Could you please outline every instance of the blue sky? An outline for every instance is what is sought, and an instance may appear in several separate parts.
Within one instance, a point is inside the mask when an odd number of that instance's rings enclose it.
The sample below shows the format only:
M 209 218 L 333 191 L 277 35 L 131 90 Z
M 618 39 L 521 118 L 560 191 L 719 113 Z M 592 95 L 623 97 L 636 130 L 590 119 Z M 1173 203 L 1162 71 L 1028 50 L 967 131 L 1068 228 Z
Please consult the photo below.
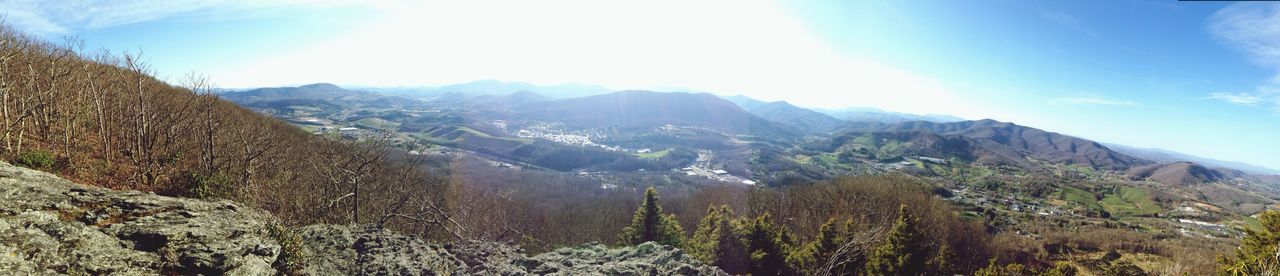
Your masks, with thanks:
M 143 51 L 162 78 L 172 79 L 192 71 L 205 73 L 225 87 L 282 86 L 321 82 L 366 86 L 430 86 L 491 78 L 547 84 L 570 83 L 601 84 L 615 89 L 670 87 L 779 100 L 812 107 L 870 106 L 899 112 L 952 114 L 971 119 L 992 118 L 1107 142 L 1159 148 L 1280 168 L 1280 18 L 1280 5 L 1261 3 L 1190 2 L 1144 0 L 1084 1 L 667 1 L 617 2 L 577 0 L 527 1 L 240 1 L 184 0 L 180 1 L 118 1 L 108 6 L 89 1 L 0 1 L 10 25 L 52 39 L 77 35 L 92 48 Z

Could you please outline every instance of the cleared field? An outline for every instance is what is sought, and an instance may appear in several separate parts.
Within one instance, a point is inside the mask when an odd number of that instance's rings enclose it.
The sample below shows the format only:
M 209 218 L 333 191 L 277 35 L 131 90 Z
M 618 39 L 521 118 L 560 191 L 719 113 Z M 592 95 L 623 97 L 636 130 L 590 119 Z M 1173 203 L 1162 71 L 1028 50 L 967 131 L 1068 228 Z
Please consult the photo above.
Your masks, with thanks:
M 1123 186 L 1119 186 L 1112 193 L 1106 194 L 1100 204 L 1109 212 L 1114 216 L 1144 216 L 1158 213 L 1162 210 L 1156 203 L 1151 200 L 1147 192 L 1138 188 Z
M 1094 194 L 1090 192 L 1074 187 L 1067 186 L 1062 188 L 1061 192 L 1061 196 L 1063 200 L 1080 204 L 1091 210 L 1105 210 L 1102 205 L 1099 204 Z
M 642 153 L 632 154 L 635 156 L 642 159 L 658 159 L 663 157 L 670 153 L 674 149 L 669 148 L 664 150 L 654 152 Z
M 401 123 L 389 121 L 378 118 L 364 118 L 354 122 L 354 124 L 358 126 L 362 126 L 368 128 L 389 130 L 397 128 Z

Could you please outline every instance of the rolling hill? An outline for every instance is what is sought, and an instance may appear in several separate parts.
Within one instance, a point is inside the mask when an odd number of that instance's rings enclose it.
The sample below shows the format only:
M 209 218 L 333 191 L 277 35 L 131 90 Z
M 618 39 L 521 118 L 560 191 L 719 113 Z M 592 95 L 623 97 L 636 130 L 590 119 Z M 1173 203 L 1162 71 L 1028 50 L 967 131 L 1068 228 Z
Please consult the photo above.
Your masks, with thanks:
M 523 91 L 533 92 L 553 98 L 560 99 L 606 94 L 613 91 L 603 86 L 575 84 L 542 85 L 520 82 L 510 82 L 490 79 L 430 88 L 370 88 L 373 90 L 393 95 L 424 99 L 435 99 L 453 93 L 471 96 L 490 95 L 506 95 Z
M 1125 154 L 1159 163 L 1171 163 L 1183 161 L 1201 164 L 1211 167 L 1224 168 L 1241 171 L 1252 174 L 1261 174 L 1280 175 L 1280 170 L 1273 169 L 1241 162 L 1220 160 L 1202 157 L 1160 149 L 1150 148 L 1142 148 L 1116 144 L 1104 144 L 1112 149 Z
M 260 88 L 237 92 L 230 92 L 219 95 L 223 98 L 238 103 L 249 103 L 284 100 L 319 100 L 334 101 L 338 100 L 347 101 L 368 101 L 377 99 L 383 97 L 376 93 L 366 91 L 348 90 L 333 84 L 325 83 L 317 83 L 315 84 L 306 85 L 295 87 L 286 87 Z
M 562 122 L 580 127 L 595 128 L 651 129 L 669 124 L 707 128 L 741 134 L 749 134 L 760 136 L 795 137 L 795 131 L 752 114 L 729 102 L 710 94 L 668 93 L 632 90 L 600 95 L 558 100 L 526 105 L 519 108 L 519 114 L 526 117 L 540 120 Z
M 1115 170 L 1123 170 L 1138 165 L 1145 165 L 1151 162 L 1115 152 L 1103 145 L 1093 141 L 1019 125 L 987 119 L 985 120 L 944 123 L 917 121 L 893 124 L 873 123 L 852 124 L 846 131 L 853 134 L 884 132 L 903 133 L 931 133 L 951 137 L 961 137 L 967 140 L 970 145 L 968 150 L 977 161 L 990 164 L 1012 165 L 1025 168 L 1034 168 L 1034 163 L 1027 158 L 1049 162 Z
M 1168 185 L 1186 187 L 1225 179 L 1228 177 L 1224 173 L 1216 170 L 1205 167 L 1199 164 L 1188 162 L 1176 162 L 1174 163 L 1168 163 L 1147 165 L 1133 168 L 1128 171 L 1128 175 L 1135 180 L 1148 180 Z
M 762 104 L 746 110 L 754 115 L 758 116 L 767 120 L 810 132 L 827 133 L 838 128 L 846 123 L 845 121 L 817 112 L 792 105 L 784 101 L 780 101 Z
M 840 128 L 847 122 L 890 124 L 913 121 L 952 122 L 963 121 L 963 119 L 946 115 L 920 115 L 892 112 L 871 108 L 860 108 L 854 107 L 839 109 L 813 109 L 799 107 L 783 101 L 767 102 L 758 100 L 742 95 L 722 96 L 722 98 L 735 104 L 753 114 L 769 120 L 802 129 L 819 132 L 830 132 Z
M 945 123 L 946 122 L 955 122 L 964 121 L 964 119 L 953 116 L 936 114 L 920 115 L 886 111 L 874 108 L 858 107 L 851 107 L 840 109 L 815 109 L 815 111 L 823 113 L 833 117 L 852 122 L 874 122 L 892 124 L 913 121 L 924 121 Z

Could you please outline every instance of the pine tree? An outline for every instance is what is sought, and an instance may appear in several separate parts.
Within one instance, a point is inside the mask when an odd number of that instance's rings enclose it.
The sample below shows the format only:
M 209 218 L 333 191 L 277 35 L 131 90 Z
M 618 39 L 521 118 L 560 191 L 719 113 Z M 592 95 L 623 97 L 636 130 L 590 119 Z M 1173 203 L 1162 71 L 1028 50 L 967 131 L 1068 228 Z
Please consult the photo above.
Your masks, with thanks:
M 836 219 L 832 218 L 820 226 L 819 230 L 813 241 L 797 248 L 787 258 L 788 263 L 802 274 L 809 275 L 817 274 L 820 268 L 827 266 L 832 257 L 843 243 L 846 233 L 836 225 Z
M 779 226 L 774 223 L 770 214 L 766 213 L 752 221 L 745 223 L 746 233 L 745 237 L 752 264 L 751 275 L 782 275 L 788 271 L 785 253 L 787 241 L 783 240 L 788 236 Z
M 907 210 L 904 203 L 899 210 L 899 216 L 888 236 L 884 244 L 874 249 L 868 259 L 866 270 L 868 275 L 921 275 L 925 266 L 925 255 L 922 249 L 918 227 L 918 219 Z
M 1280 274 L 1280 211 L 1267 211 L 1258 215 L 1262 225 L 1261 231 L 1255 231 L 1251 229 L 1246 229 L 1246 235 L 1243 239 L 1239 248 L 1236 253 L 1236 257 L 1232 259 L 1219 258 L 1220 268 L 1220 274 L 1227 275 L 1247 275 Z
M 683 243 L 684 235 L 683 230 L 673 215 L 662 215 L 663 210 L 659 203 L 656 189 L 649 187 L 645 193 L 645 198 L 633 217 L 632 225 L 625 227 L 620 235 L 620 240 L 626 245 L 637 245 L 646 242 L 653 241 L 661 244 L 680 247 Z
M 712 263 L 715 261 L 714 254 L 714 248 L 716 244 L 714 233 L 718 225 L 721 215 L 717 206 L 708 206 L 707 213 L 700 221 L 691 238 L 685 245 L 685 250 L 693 257 L 705 263 Z
M 714 265 L 731 274 L 745 274 L 750 266 L 750 259 L 742 240 L 741 230 L 733 220 L 733 212 L 727 205 L 717 208 L 713 206 L 708 208 L 708 215 L 701 220 L 692 240 L 688 242 L 690 254 L 706 263 Z
M 952 274 L 952 263 L 951 263 L 955 256 L 947 243 L 943 243 L 934 255 L 928 262 L 928 267 L 930 270 L 932 275 L 948 275 Z

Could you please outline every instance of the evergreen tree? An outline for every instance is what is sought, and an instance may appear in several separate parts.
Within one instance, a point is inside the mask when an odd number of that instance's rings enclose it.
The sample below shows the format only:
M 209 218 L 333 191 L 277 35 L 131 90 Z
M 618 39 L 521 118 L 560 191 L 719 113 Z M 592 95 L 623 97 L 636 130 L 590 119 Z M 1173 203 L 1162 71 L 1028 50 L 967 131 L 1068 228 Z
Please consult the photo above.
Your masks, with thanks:
M 785 253 L 786 244 L 784 230 L 774 223 L 770 214 L 766 213 L 752 221 L 745 223 L 746 233 L 745 237 L 752 264 L 751 275 L 782 275 L 789 272 L 787 265 Z
M 954 258 L 954 254 L 950 249 L 948 244 L 945 243 L 940 246 L 935 254 L 928 262 L 928 267 L 932 275 L 948 275 L 952 274 L 952 261 Z
M 1280 274 L 1280 224 L 1280 211 L 1266 211 L 1259 216 L 1262 226 L 1261 232 L 1246 228 L 1246 235 L 1243 239 L 1239 248 L 1236 252 L 1236 257 L 1232 259 L 1219 258 L 1220 268 L 1220 274 L 1227 275 L 1249 275 Z
M 714 248 L 716 244 L 714 233 L 718 225 L 721 215 L 717 206 L 708 206 L 707 213 L 699 222 L 690 240 L 686 242 L 685 249 L 691 256 L 705 263 L 709 264 L 715 262 L 714 253 Z
M 900 205 L 898 218 L 884 243 L 872 251 L 867 261 L 866 274 L 871 275 L 921 275 L 925 266 L 925 256 L 918 227 L 918 219 L 907 210 L 905 204 Z
M 713 206 L 708 209 L 708 215 L 701 220 L 692 240 L 688 242 L 690 254 L 706 263 L 714 265 L 731 274 L 742 274 L 747 272 L 750 267 L 750 259 L 742 240 L 741 229 L 733 221 L 733 212 L 727 205 L 717 208 Z
M 656 189 L 649 187 L 645 193 L 645 199 L 634 215 L 631 225 L 624 228 L 619 238 L 625 245 L 637 245 L 646 242 L 653 241 L 661 244 L 680 247 L 683 243 L 684 235 L 683 230 L 673 215 L 662 215 L 663 210 L 659 203 Z
M 814 275 L 822 268 L 828 265 L 833 255 L 837 252 L 844 241 L 845 231 L 836 225 L 836 219 L 832 218 L 819 227 L 819 231 L 814 240 L 794 250 L 787 258 L 788 263 L 802 274 L 807 275 Z

